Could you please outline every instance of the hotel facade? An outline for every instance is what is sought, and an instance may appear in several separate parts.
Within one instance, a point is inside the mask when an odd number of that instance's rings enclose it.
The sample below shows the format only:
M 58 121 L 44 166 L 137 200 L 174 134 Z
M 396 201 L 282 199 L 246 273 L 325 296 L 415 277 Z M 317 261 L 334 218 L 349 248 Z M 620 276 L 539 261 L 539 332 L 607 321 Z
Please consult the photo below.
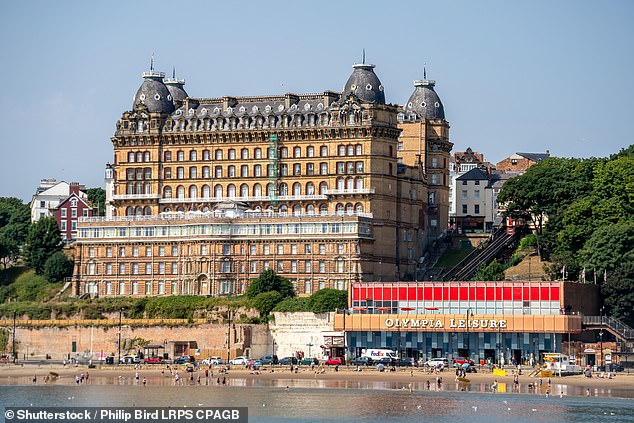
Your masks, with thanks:
M 75 249 L 74 294 L 95 296 L 232 295 L 243 293 L 251 280 L 266 268 L 292 280 L 299 295 L 325 288 L 349 289 L 352 283 L 391 280 L 416 280 L 421 272 L 420 264 L 430 245 L 448 229 L 448 163 L 452 145 L 442 103 L 434 90 L 434 81 L 418 81 L 406 106 L 386 104 L 383 86 L 370 64 L 355 64 L 342 92 L 254 97 L 193 98 L 184 91 L 184 82 L 152 70 L 143 73 L 143 82 L 135 96 L 132 110 L 124 112 L 113 135 L 114 158 L 106 167 L 107 217 L 80 218 Z

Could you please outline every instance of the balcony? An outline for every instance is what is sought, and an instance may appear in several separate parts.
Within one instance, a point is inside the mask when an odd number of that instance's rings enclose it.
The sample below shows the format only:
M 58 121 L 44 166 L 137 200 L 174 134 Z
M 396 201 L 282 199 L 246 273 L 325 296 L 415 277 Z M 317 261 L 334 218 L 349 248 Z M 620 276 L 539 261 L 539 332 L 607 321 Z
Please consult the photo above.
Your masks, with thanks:
M 375 192 L 375 188 L 363 188 L 359 189 L 335 189 L 329 190 L 331 189 L 324 190 L 324 193 L 328 195 L 345 195 L 368 194 L 374 194 Z
M 223 197 L 210 197 L 180 198 L 161 198 L 158 203 L 165 204 L 199 203 L 217 203 L 230 201 L 245 202 L 270 202 L 272 197 L 268 196 L 225 197 Z M 277 201 L 299 201 L 322 200 L 327 200 L 327 195 L 277 195 Z
M 157 199 L 161 198 L 161 194 L 121 194 L 117 195 L 113 195 L 113 200 L 132 200 L 153 199 Z

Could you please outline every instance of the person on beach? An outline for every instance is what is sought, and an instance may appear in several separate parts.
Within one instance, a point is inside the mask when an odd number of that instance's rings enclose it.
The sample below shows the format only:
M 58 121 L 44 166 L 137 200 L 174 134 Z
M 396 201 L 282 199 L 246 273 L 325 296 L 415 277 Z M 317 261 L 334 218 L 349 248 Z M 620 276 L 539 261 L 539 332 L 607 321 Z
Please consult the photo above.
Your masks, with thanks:
M 147 384 L 147 380 L 145 376 L 142 381 L 143 386 L 146 386 Z
M 491 386 L 491 390 L 493 393 L 497 392 L 498 388 L 498 383 L 497 378 L 495 381 L 494 379 L 494 383 Z

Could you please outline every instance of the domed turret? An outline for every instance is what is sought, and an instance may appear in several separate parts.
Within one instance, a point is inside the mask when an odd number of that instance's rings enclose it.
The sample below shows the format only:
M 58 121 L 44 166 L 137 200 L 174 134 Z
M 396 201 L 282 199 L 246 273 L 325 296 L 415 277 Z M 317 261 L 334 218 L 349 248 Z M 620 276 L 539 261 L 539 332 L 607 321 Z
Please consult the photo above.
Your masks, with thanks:
M 435 81 L 426 79 L 414 81 L 415 89 L 404 108 L 405 112 L 415 112 L 420 118 L 433 119 L 445 119 L 444 108 L 440 99 L 434 89 Z
M 165 79 L 164 83 L 165 83 L 170 94 L 175 108 L 180 107 L 188 96 L 186 92 L 183 87 L 185 84 L 185 79 L 177 79 L 175 76 L 175 70 L 173 70 L 172 78 Z
M 344 87 L 342 97 L 344 99 L 350 94 L 352 93 L 358 97 L 361 101 L 372 103 L 385 104 L 384 88 L 379 79 L 372 69 L 376 66 L 370 64 L 353 64 L 354 71 L 347 81 Z
M 143 72 L 142 74 L 144 81 L 134 97 L 133 109 L 140 104 L 146 105 L 150 113 L 172 113 L 175 109 L 171 94 L 163 81 L 165 74 L 164 72 L 156 72 L 152 69 L 148 72 Z

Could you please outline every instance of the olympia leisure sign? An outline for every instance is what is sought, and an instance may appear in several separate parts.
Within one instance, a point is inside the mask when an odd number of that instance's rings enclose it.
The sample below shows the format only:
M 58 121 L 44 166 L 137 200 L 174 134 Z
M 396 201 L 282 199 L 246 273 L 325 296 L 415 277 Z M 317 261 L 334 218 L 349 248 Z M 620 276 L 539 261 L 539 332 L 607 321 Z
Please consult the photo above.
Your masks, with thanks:
M 449 328 L 484 328 L 503 329 L 507 328 L 507 319 L 455 319 L 451 318 L 449 321 Z M 400 328 L 437 328 L 441 329 L 445 327 L 442 320 L 438 319 L 403 319 L 385 318 L 385 326 L 389 328 L 395 327 Z

